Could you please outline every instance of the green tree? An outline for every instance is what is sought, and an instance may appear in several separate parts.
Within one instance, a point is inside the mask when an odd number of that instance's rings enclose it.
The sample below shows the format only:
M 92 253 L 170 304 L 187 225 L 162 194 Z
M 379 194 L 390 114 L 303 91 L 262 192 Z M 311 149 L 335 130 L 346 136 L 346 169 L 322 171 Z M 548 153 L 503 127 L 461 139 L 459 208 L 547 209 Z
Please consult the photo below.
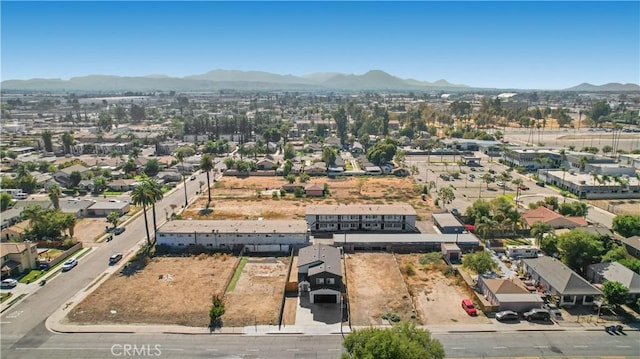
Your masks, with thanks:
M 621 235 L 625 237 L 640 236 L 640 215 L 618 215 L 614 217 L 613 222 L 612 229 Z
M 134 104 L 133 104 L 130 109 L 129 111 L 132 123 L 138 123 L 142 122 L 145 118 L 146 117 L 145 108 L 141 106 Z
M 296 180 L 297 178 L 295 174 L 291 173 L 289 173 L 285 178 L 288 182 L 289 184 L 293 184 Z
M 49 187 L 47 191 L 48 196 L 52 203 L 55 209 L 59 209 L 60 207 L 59 199 L 62 194 L 60 187 L 56 184 L 52 183 Z
M 397 149 L 397 145 L 396 141 L 391 138 L 387 138 L 377 142 L 367 153 L 367 159 L 376 165 L 380 165 L 387 162 L 391 161 L 394 157 L 396 153 Z
M 286 143 L 284 147 L 283 154 L 285 160 L 289 160 L 294 158 L 296 154 L 295 149 L 292 143 Z
M 147 209 L 151 204 L 153 196 L 149 191 L 149 186 L 146 186 L 143 182 L 132 189 L 131 194 L 131 203 L 137 206 L 142 206 L 147 240 L 147 245 L 151 248 L 152 243 L 149 231 L 149 227 L 147 215 Z
M 455 199 L 455 195 L 452 188 L 450 187 L 443 187 L 438 190 L 438 197 L 440 201 L 443 205 L 443 208 L 445 208 L 447 203 L 448 204 L 450 203 Z
M 335 149 L 331 147 L 326 147 L 323 149 L 322 156 L 322 160 L 328 165 L 335 165 L 336 157 L 337 159 L 337 154 Z
M 390 328 L 368 328 L 356 330 L 347 335 L 344 340 L 343 345 L 351 359 L 439 359 L 445 358 L 445 352 L 441 343 L 437 340 L 432 338 L 430 333 L 424 329 L 416 328 L 415 324 L 411 323 L 402 322 Z
M 74 171 L 70 173 L 69 177 L 70 183 L 70 187 L 77 187 L 81 180 L 82 180 L 82 176 L 80 172 L 78 171 Z
M 348 119 L 347 113 L 344 107 L 342 105 L 338 110 L 333 113 L 333 117 L 336 122 L 337 134 L 340 139 L 342 145 L 344 145 L 346 141 L 347 137 Z
M 489 252 L 484 250 L 471 253 L 464 255 L 462 263 L 464 267 L 472 270 L 478 274 L 483 274 L 487 272 L 496 268 L 496 264 L 491 257 Z
M 482 182 L 486 183 L 486 188 L 488 191 L 489 185 L 490 183 L 494 182 L 494 178 L 488 173 L 486 173 L 482 175 L 480 179 L 481 181 L 481 183 L 479 187 L 479 197 L 480 199 L 481 195 Z
M 609 105 L 606 100 L 599 100 L 592 105 L 591 109 L 588 113 L 588 117 L 593 123 L 596 127 L 602 123 L 603 123 L 607 116 L 611 113 L 611 109 Z
M 0 205 L 1 211 L 6 211 L 4 210 L 8 209 L 12 202 L 12 197 L 9 193 L 3 192 L 1 193 L 0 194 Z
M 188 205 L 187 186 L 186 181 L 186 177 L 183 172 L 184 172 L 184 161 L 185 159 L 188 155 L 190 147 L 179 147 L 175 154 L 176 159 L 180 162 L 182 169 L 181 173 L 183 173 L 183 182 L 184 192 L 185 202 L 184 206 L 186 210 Z
M 43 141 L 44 147 L 46 152 L 53 152 L 53 145 L 52 140 L 53 136 L 53 132 L 49 130 L 45 130 L 41 133 L 41 137 Z
M 621 283 L 616 281 L 606 281 L 603 285 L 602 290 L 605 300 L 610 306 L 617 307 L 623 304 L 625 304 L 629 297 L 629 289 Z
M 606 254 L 602 256 L 601 261 L 602 262 L 615 262 L 626 258 L 627 256 L 627 252 L 625 248 L 625 247 L 619 245 L 615 245 L 610 249 L 608 250 Z
M 587 232 L 578 230 L 573 231 L 562 234 L 558 236 L 558 249 L 563 263 L 580 274 L 584 274 L 586 266 L 595 262 L 597 257 L 602 253 L 603 249 L 602 243 L 598 237 Z
M 143 171 L 147 176 L 152 177 L 156 176 L 160 171 L 161 167 L 160 162 L 156 159 L 150 159 L 145 165 Z
M 530 235 L 536 239 L 536 242 L 538 246 L 540 246 L 544 237 L 553 230 L 552 229 L 548 224 L 538 221 L 538 222 L 534 222 L 531 226 L 530 231 Z M 550 255 L 553 253 L 546 253 Z
M 101 112 L 103 113 L 100 113 L 97 121 L 96 124 L 101 131 L 108 132 L 112 129 L 113 125 L 113 120 L 110 114 L 106 112 Z
M 214 295 L 212 298 L 212 306 L 209 312 L 210 322 L 210 326 L 213 327 L 218 326 L 220 319 L 225 312 L 225 307 L 223 299 L 218 295 Z
M 94 193 L 100 194 L 101 193 L 108 187 L 108 179 L 103 176 L 98 176 L 93 179 L 93 189 Z
M 540 242 L 540 249 L 545 253 L 550 256 L 557 256 L 558 252 L 558 239 L 557 235 L 554 234 L 556 233 L 549 233 L 548 235 L 544 236 Z
M 65 154 L 71 152 L 71 146 L 75 144 L 75 140 L 73 136 L 73 132 L 67 131 L 63 133 L 61 137 L 64 148 L 64 150 Z
M 202 156 L 200 164 L 200 168 L 206 173 L 208 190 L 208 203 L 212 202 L 211 201 L 211 193 L 210 176 L 210 172 L 214 167 L 214 161 L 212 156 L 211 155 L 207 153 Z
M 156 209 L 155 204 L 164 198 L 164 194 L 162 190 L 162 185 L 156 180 L 152 178 L 145 178 L 142 185 L 146 187 L 146 191 L 149 197 L 152 210 L 152 215 L 154 234 L 157 230 Z M 155 244 L 155 240 L 154 238 L 153 244 Z
M 488 201 L 480 199 L 475 201 L 470 207 L 468 207 L 465 213 L 468 218 L 470 219 L 469 223 L 474 224 L 478 222 L 480 218 L 485 217 L 491 217 L 491 209 L 492 211 L 491 205 Z
M 114 227 L 112 228 L 116 228 L 119 220 L 120 216 L 118 212 L 113 211 L 109 213 L 107 217 L 107 222 L 111 224 Z

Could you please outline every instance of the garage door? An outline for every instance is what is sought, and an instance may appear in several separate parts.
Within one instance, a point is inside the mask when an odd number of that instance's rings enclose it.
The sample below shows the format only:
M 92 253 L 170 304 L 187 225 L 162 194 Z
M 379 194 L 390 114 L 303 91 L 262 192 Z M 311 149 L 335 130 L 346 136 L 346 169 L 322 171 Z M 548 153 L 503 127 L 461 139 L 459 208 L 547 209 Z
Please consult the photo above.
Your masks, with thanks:
M 314 303 L 337 303 L 337 295 L 333 294 L 318 294 L 314 295 Z

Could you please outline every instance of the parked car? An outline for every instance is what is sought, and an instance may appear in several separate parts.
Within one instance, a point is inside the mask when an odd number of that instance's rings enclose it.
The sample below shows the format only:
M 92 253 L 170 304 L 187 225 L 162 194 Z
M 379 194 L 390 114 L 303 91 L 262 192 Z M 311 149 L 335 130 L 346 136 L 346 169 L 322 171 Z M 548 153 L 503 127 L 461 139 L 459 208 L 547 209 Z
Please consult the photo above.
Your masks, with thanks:
M 78 260 L 75 258 L 71 258 L 64 263 L 62 267 L 62 271 L 68 271 L 75 267 L 78 263 Z
M 460 216 L 460 213 L 457 208 L 453 208 L 450 212 L 452 215 L 456 216 Z
M 1 285 L 2 288 L 13 288 L 17 286 L 18 282 L 17 280 L 9 278 L 2 280 Z
M 111 255 L 109 259 L 109 264 L 114 264 L 118 262 L 123 258 L 123 254 L 121 253 L 117 253 L 112 255 Z
M 470 167 L 470 170 L 474 172 L 476 171 L 476 168 L 472 167 Z
M 505 186 L 505 183 L 503 181 L 499 181 L 495 184 L 499 187 L 501 187 L 501 188 Z
M 125 228 L 123 227 L 117 227 L 113 229 L 113 233 L 116 235 L 118 235 L 122 234 L 125 230 Z
M 463 309 L 470 315 L 473 316 L 477 315 L 477 311 L 471 299 L 463 299 L 461 304 Z
M 541 187 L 545 187 L 545 182 L 539 181 L 535 183 L 537 184 L 536 185 L 540 186 Z
M 497 320 L 502 322 L 507 321 L 515 321 L 519 320 L 519 316 L 517 312 L 507 310 L 499 312 L 494 316 Z
M 489 169 L 488 172 L 492 174 L 495 174 L 497 172 L 495 170 L 491 169 Z
M 196 175 L 192 175 L 190 178 L 190 180 L 193 180 L 191 181 L 196 180 Z
M 530 188 L 526 186 L 521 184 L 521 185 L 518 186 L 518 189 L 521 190 L 529 190 Z
M 540 309 L 534 308 L 524 313 L 523 316 L 526 320 L 530 321 L 535 320 L 550 321 L 551 317 L 549 310 L 544 309 Z

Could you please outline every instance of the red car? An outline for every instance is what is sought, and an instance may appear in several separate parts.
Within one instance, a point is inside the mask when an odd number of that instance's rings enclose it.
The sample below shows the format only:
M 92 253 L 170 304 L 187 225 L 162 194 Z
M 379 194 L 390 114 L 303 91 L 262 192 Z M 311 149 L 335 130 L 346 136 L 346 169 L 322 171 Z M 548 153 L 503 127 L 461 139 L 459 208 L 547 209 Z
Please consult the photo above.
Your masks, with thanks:
M 519 185 L 518 188 L 520 190 L 529 190 L 530 188 L 524 185 Z
M 477 315 L 477 312 L 475 307 L 473 303 L 470 299 L 466 299 L 462 300 L 462 307 L 469 315 L 473 316 Z

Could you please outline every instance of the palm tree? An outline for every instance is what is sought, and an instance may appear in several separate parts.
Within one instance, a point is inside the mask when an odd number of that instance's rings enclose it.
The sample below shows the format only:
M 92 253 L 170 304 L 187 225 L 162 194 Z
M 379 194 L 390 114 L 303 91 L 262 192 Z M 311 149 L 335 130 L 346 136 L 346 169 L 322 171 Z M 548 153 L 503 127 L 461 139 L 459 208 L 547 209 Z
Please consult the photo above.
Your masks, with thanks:
M 507 182 L 511 180 L 512 178 L 511 174 L 509 172 L 505 171 L 503 171 L 500 175 L 500 179 L 503 183 L 503 195 L 505 194 L 507 185 Z
M 511 181 L 516 187 L 516 195 L 515 200 L 517 204 L 520 192 L 520 187 L 523 183 L 523 181 L 521 178 L 517 178 Z
M 148 178 L 144 180 L 143 185 L 148 186 L 148 191 L 150 196 L 152 209 L 152 214 L 154 233 L 157 231 L 156 210 L 155 204 L 159 201 L 163 199 L 164 194 L 162 191 L 162 186 L 154 178 Z M 155 245 L 155 239 L 154 242 Z
M 548 224 L 539 221 L 532 224 L 530 230 L 530 235 L 536 239 L 536 246 L 538 246 L 539 247 L 542 240 L 547 233 L 551 232 L 551 228 Z
M 594 187 L 596 183 L 596 180 L 597 182 L 602 184 L 602 180 L 599 176 L 597 172 L 596 174 L 595 171 L 592 175 Z
M 486 183 L 488 190 L 488 187 L 489 183 L 493 182 L 493 178 L 490 174 L 486 173 L 484 174 L 483 174 L 481 178 L 480 177 L 481 181 L 479 188 L 480 188 L 479 195 L 479 199 L 481 196 L 481 192 L 482 182 Z
M 492 229 L 496 227 L 497 223 L 496 221 L 489 217 L 483 216 L 475 223 L 476 230 L 486 242 L 487 236 L 491 231 Z
M 115 211 L 113 211 L 109 213 L 107 217 L 107 222 L 113 225 L 113 228 L 116 228 L 120 217 L 119 213 Z
M 40 218 L 42 214 L 43 209 L 41 206 L 37 205 L 35 206 L 28 206 L 24 208 L 21 214 L 22 218 L 28 220 L 29 220 L 29 225 L 32 229 L 36 224 Z
M 65 216 L 63 222 L 63 228 L 67 228 L 69 235 L 69 237 L 73 238 L 74 234 L 75 225 L 77 224 L 77 220 L 75 216 L 72 214 L 65 214 Z
M 150 248 L 151 244 L 151 240 L 149 232 L 149 227 L 147 215 L 147 207 L 151 204 L 153 196 L 149 191 L 149 186 L 143 183 L 134 187 L 134 188 L 131 192 L 131 203 L 137 206 L 142 206 L 145 223 L 145 227 L 147 240 L 147 244 Z
M 211 201 L 211 194 L 210 175 L 210 171 L 214 168 L 214 164 L 213 159 L 211 155 L 207 153 L 202 156 L 200 166 L 201 169 L 206 172 L 207 181 L 208 189 L 208 203 L 212 202 Z
M 182 168 L 182 172 L 184 172 L 184 167 L 185 151 L 181 150 L 178 150 L 175 156 L 181 164 Z M 185 206 L 184 204 L 185 210 L 188 205 L 187 190 L 186 179 L 186 175 L 185 177 L 183 173 L 183 180 L 185 199 Z
M 60 208 L 59 199 L 62 194 L 60 187 L 56 184 L 54 183 L 49 186 L 47 193 L 49 198 L 52 202 L 55 209 L 59 209 Z

